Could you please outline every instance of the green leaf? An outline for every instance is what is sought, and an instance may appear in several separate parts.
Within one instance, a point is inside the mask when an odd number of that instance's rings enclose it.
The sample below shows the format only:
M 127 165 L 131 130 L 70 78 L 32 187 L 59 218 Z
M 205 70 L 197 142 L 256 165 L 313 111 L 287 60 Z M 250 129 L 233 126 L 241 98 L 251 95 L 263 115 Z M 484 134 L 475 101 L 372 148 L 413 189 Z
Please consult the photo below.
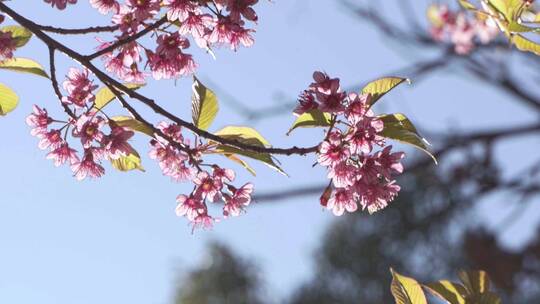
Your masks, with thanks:
M 538 44 L 518 34 L 511 36 L 511 40 L 516 47 L 520 50 L 535 53 L 536 55 L 540 55 L 540 44 Z
M 219 107 L 216 95 L 211 90 L 206 87 L 194 76 L 193 79 L 192 92 L 193 90 L 192 99 L 192 118 L 195 125 L 196 126 L 201 129 L 206 130 L 208 129 L 218 113 Z
M 331 122 L 331 114 L 327 113 L 323 113 L 323 112 L 317 109 L 313 109 L 299 116 L 295 121 L 292 126 L 287 133 L 288 136 L 295 129 L 301 127 L 305 128 L 306 127 L 319 127 L 330 126 Z
M 393 295 L 397 304 L 427 304 L 427 300 L 423 291 L 420 284 L 415 280 L 411 278 L 401 275 L 397 273 L 392 269 L 390 269 L 393 279 L 392 278 L 391 289 L 392 295 Z
M 120 158 L 111 160 L 111 165 L 116 169 L 120 171 L 125 172 L 133 170 L 139 170 L 145 173 L 145 169 L 144 169 L 141 164 L 141 160 L 139 155 L 133 148 L 132 151 L 129 155 L 125 156 L 121 156 Z
M 30 59 L 24 58 L 14 58 L 0 61 L 0 69 L 5 69 L 13 71 L 33 74 L 47 78 L 49 78 L 48 74 L 47 74 L 42 66 L 38 63 Z
M 102 109 L 117 97 L 116 96 L 108 87 L 103 87 L 96 93 L 95 100 L 94 108 L 99 110 Z M 144 86 L 144 84 L 136 83 L 127 83 L 123 85 L 130 89 L 136 90 Z M 124 94 L 123 92 L 120 93 Z
M 23 27 L 15 25 L 11 26 L 5 26 L 0 28 L 0 31 L 5 32 L 10 32 L 12 33 L 12 37 L 15 39 L 17 47 L 21 47 L 25 45 L 29 41 L 32 36 L 32 34 L 30 31 Z
M 270 143 L 258 132 L 252 128 L 240 126 L 227 126 L 214 134 L 227 139 L 239 141 L 237 142 L 247 144 L 263 148 L 266 147 L 270 147 Z M 222 154 L 236 154 L 245 156 L 262 162 L 272 168 L 285 175 L 287 175 L 275 161 L 271 154 L 267 153 L 260 153 L 251 151 L 247 151 L 234 147 L 218 144 L 215 150 L 215 153 Z
M 444 300 L 448 303 L 453 304 L 466 304 L 465 299 L 467 292 L 465 288 L 461 284 L 452 282 L 446 280 L 442 280 L 437 282 L 431 283 L 424 285 L 432 294 Z
M 19 98 L 15 92 L 13 90 L 6 86 L 0 83 L 0 115 L 3 116 L 12 111 L 16 108 L 19 102 Z
M 409 144 L 425 152 L 434 160 L 435 164 L 437 164 L 437 161 L 434 155 L 429 151 L 428 146 L 429 144 L 426 139 L 420 136 L 417 130 L 411 121 L 403 114 L 399 113 L 389 114 L 378 116 L 383 121 L 384 125 L 384 129 L 381 133 L 381 136 L 395 140 L 402 143 Z
M 488 275 L 485 271 L 460 271 L 458 275 L 461 281 L 464 285 L 467 290 L 469 294 L 479 294 L 484 293 L 489 291 L 490 287 L 490 283 Z
M 378 79 L 369 83 L 362 89 L 361 94 L 370 94 L 371 96 L 370 107 L 374 104 L 383 96 L 396 87 L 404 82 L 410 82 L 410 80 L 405 78 L 395 77 L 387 77 Z
M 119 126 L 128 128 L 132 130 L 140 132 L 152 137 L 154 136 L 154 132 L 153 132 L 152 128 L 151 128 L 145 124 L 131 117 L 125 116 L 115 116 L 110 119 L 112 120 Z

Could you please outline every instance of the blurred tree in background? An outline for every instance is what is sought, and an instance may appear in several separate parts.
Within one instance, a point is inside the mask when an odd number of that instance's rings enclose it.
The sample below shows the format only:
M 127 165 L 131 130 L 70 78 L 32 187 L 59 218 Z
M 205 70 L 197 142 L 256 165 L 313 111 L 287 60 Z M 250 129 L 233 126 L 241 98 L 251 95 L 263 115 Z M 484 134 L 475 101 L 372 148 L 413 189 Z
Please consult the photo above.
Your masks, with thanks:
M 176 304 L 223 303 L 234 303 L 241 304 L 246 303 L 251 303 L 255 304 L 264 302 L 261 298 L 261 292 L 260 279 L 257 272 L 258 270 L 252 263 L 237 256 L 227 247 L 218 243 L 210 244 L 205 258 L 201 267 L 190 272 L 181 282 L 175 302 Z

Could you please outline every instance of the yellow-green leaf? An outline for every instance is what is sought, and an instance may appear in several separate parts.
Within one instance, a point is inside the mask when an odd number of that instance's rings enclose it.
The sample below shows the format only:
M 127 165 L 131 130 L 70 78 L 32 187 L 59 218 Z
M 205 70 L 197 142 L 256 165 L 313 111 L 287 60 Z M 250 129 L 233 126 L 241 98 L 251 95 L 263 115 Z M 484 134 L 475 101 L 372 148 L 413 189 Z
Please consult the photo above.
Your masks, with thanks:
M 42 66 L 38 63 L 33 60 L 25 58 L 14 58 L 0 61 L 0 69 L 5 69 L 13 71 L 33 74 L 47 78 L 49 78 L 48 74 L 47 74 Z
M 531 52 L 537 54 L 535 55 L 540 55 L 540 44 L 538 44 L 518 34 L 514 35 L 513 35 L 511 39 L 513 43 L 519 50 Z
M 461 284 L 452 282 L 446 280 L 442 280 L 437 282 L 431 283 L 424 285 L 432 294 L 440 298 L 450 304 L 466 304 L 465 299 L 467 292 L 465 288 Z
M 490 288 L 490 283 L 488 275 L 485 271 L 460 271 L 458 275 L 461 281 L 464 285 L 467 290 L 469 294 L 478 294 L 488 292 Z
M 145 173 L 145 169 L 144 169 L 141 164 L 141 160 L 139 155 L 133 148 L 132 151 L 129 155 L 125 156 L 121 156 L 120 158 L 111 160 L 111 165 L 116 169 L 120 171 L 125 172 L 133 170 L 139 170 Z
M 226 155 L 232 155 L 236 154 L 248 157 L 257 160 L 261 162 L 280 173 L 287 176 L 286 172 L 278 165 L 270 153 L 262 153 L 247 151 L 233 147 L 221 145 L 218 145 L 215 150 L 215 153 Z M 247 170 L 250 171 L 250 169 Z
M 140 132 L 150 136 L 153 137 L 154 135 L 152 128 L 151 128 L 145 124 L 131 117 L 125 116 L 115 116 L 111 118 L 117 125 L 128 128 L 132 130 Z
M 270 147 L 270 143 L 258 132 L 252 128 L 240 126 L 227 126 L 214 134 L 227 139 L 239 141 L 241 143 L 263 148 L 266 147 Z M 219 154 L 236 154 L 245 156 L 262 162 L 272 168 L 285 175 L 287 175 L 276 162 L 270 153 L 259 153 L 219 144 L 216 148 L 215 152 Z
M 405 78 L 395 77 L 387 77 L 378 79 L 367 84 L 362 90 L 362 94 L 370 94 L 371 96 L 370 107 L 374 104 L 383 96 L 396 87 L 404 82 L 409 82 L 411 81 Z
M 96 94 L 95 99 L 94 108 L 98 109 L 102 109 L 107 105 L 113 100 L 117 97 L 116 96 L 108 87 L 102 87 Z M 136 83 L 128 83 L 123 85 L 127 87 L 127 88 L 135 90 L 140 88 L 145 85 L 144 84 Z M 125 94 L 119 90 L 117 90 L 123 94 Z
M 12 37 L 15 39 L 17 47 L 21 47 L 25 45 L 30 39 L 32 37 L 32 33 L 27 29 L 21 26 L 13 25 L 11 26 L 5 26 L 0 28 L 0 31 L 5 32 L 11 32 Z
M 403 114 L 399 113 L 389 114 L 378 116 L 383 121 L 384 125 L 384 130 L 381 132 L 381 136 L 395 140 L 402 143 L 409 144 L 423 151 L 429 155 L 437 165 L 437 161 L 434 155 L 429 151 L 428 147 L 429 143 L 422 137 L 420 135 L 412 122 Z
M 17 107 L 19 100 L 18 96 L 17 95 L 13 90 L 6 86 L 0 83 L 0 115 L 3 116 L 12 111 Z
M 201 129 L 206 130 L 208 129 L 218 113 L 219 107 L 216 95 L 209 89 L 205 86 L 194 76 L 193 79 L 192 92 L 193 90 L 192 99 L 192 118 L 195 125 L 196 126 Z
M 256 176 L 256 171 L 245 161 L 233 154 L 225 154 L 227 153 L 223 154 L 222 155 L 235 162 L 239 164 L 243 167 L 250 173 L 254 176 Z
M 224 138 L 237 140 L 243 143 L 253 145 L 264 147 L 269 147 L 270 144 L 259 132 L 252 128 L 243 126 L 228 126 L 216 132 L 215 135 L 217 135 Z
M 397 273 L 392 269 L 391 270 L 392 276 L 391 291 L 397 304 L 427 304 L 427 300 L 423 291 L 420 284 L 415 280 L 411 278 L 401 275 Z
M 330 126 L 331 122 L 331 114 L 327 113 L 323 113 L 323 112 L 317 109 L 313 109 L 299 116 L 295 121 L 292 126 L 287 133 L 288 136 L 294 129 L 301 127 L 319 127 Z

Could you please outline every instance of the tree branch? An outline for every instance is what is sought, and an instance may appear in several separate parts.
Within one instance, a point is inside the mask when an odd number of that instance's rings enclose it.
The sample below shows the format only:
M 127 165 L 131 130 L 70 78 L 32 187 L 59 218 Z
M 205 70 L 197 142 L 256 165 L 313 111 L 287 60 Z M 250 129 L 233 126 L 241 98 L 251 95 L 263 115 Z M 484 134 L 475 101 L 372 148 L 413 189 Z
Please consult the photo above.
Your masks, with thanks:
M 49 47 L 62 52 L 78 62 L 92 72 L 99 78 L 112 85 L 129 96 L 140 101 L 149 107 L 156 113 L 161 115 L 167 118 L 181 126 L 188 129 L 199 136 L 223 145 L 234 147 L 246 151 L 283 155 L 304 155 L 316 152 L 318 149 L 318 145 L 304 148 L 295 146 L 288 148 L 279 148 L 263 147 L 244 143 L 234 139 L 220 137 L 204 130 L 200 129 L 193 124 L 177 117 L 160 106 L 153 100 L 127 87 L 102 71 L 92 64 L 87 56 L 82 55 L 54 39 L 40 30 L 35 23 L 17 13 L 7 6 L 2 2 L 0 2 L 0 10 L 4 12 L 21 25 L 33 33 Z M 152 29 L 148 28 L 129 38 L 133 41 L 135 36 L 141 37 Z M 166 20 L 162 18 L 157 23 L 163 24 Z

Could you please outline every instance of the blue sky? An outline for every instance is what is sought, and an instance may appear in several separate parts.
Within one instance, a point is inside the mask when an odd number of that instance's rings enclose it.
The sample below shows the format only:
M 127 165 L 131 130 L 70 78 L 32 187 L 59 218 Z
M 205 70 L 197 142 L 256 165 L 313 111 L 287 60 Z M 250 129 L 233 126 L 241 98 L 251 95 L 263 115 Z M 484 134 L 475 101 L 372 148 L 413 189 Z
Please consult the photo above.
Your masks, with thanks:
M 20 96 L 21 104 L 13 113 L 0 119 L 0 137 L 3 141 L 0 150 L 1 171 L 0 222 L 0 302 L 21 304 L 106 303 L 169 303 L 179 274 L 197 265 L 205 255 L 205 245 L 211 240 L 219 240 L 231 246 L 242 255 L 255 259 L 262 268 L 272 294 L 282 297 L 310 275 L 313 253 L 319 244 L 321 234 L 335 218 L 319 208 L 317 196 L 252 206 L 244 216 L 219 223 L 213 230 L 192 232 L 186 221 L 174 215 L 175 196 L 189 191 L 189 185 L 174 183 L 162 176 L 156 164 L 146 156 L 148 141 L 141 137 L 133 141 L 142 155 L 146 173 L 119 173 L 107 166 L 108 174 L 100 180 L 76 182 L 68 168 L 56 169 L 40 150 L 24 121 L 34 103 L 44 106 L 52 113 L 62 114 L 47 80 L 1 71 L 1 82 L 14 88 Z M 309 84 L 313 70 L 322 70 L 341 78 L 344 86 L 355 86 L 411 64 L 417 59 L 434 57 L 433 53 L 411 53 L 404 50 L 397 51 L 370 26 L 351 17 L 334 1 L 263 1 L 256 7 L 260 19 L 254 47 L 233 52 L 225 49 L 217 51 L 217 61 L 192 48 L 200 67 L 197 74 L 201 80 L 216 83 L 221 90 L 254 109 L 263 108 L 282 102 L 276 96 L 294 97 Z M 525 109 L 520 108 L 492 88 L 480 85 L 454 67 L 426 81 L 400 88 L 385 98 L 380 110 L 405 113 L 428 133 L 453 129 L 485 128 L 537 119 Z M 238 182 L 253 180 L 259 193 L 324 182 L 324 171 L 310 166 L 315 161 L 312 157 L 279 158 L 291 178 L 277 174 L 263 165 L 252 163 L 258 174 L 255 180 L 231 163 L 239 174 Z M 51 9 L 40 0 L 30 7 L 25 1 L 6 3 L 19 12 L 45 24 L 76 27 L 108 23 L 106 19 L 90 8 L 86 1 L 61 13 Z M 140 91 L 161 101 L 163 105 L 186 119 L 190 117 L 190 79 L 180 79 L 176 84 L 172 81 L 152 82 Z M 315 130 L 300 130 L 288 138 L 285 134 L 293 119 L 290 114 L 256 122 L 255 126 L 274 146 L 309 145 L 316 143 L 321 134 Z M 499 147 L 497 156 L 503 161 L 508 172 L 518 172 L 534 155 L 520 152 L 538 147 L 538 139 L 525 138 Z M 538 222 L 537 212 L 528 212 L 524 221 L 510 228 L 502 237 L 508 246 L 518 246 L 531 235 Z M 252 124 L 227 106 L 227 100 L 222 100 L 221 110 L 212 128 L 216 130 L 226 125 Z M 47 65 L 46 49 L 40 41 L 34 39 L 16 55 L 35 59 Z M 81 38 L 62 38 L 79 50 L 90 51 L 95 45 L 94 34 Z M 479 216 L 472 219 L 492 226 L 505 215 L 506 207 L 487 218 Z M 59 76 L 76 64 L 59 54 Z M 482 204 L 491 209 L 496 200 L 488 199 Z M 111 107 L 112 115 L 123 113 L 120 108 Z M 425 157 L 414 150 L 410 157 Z

